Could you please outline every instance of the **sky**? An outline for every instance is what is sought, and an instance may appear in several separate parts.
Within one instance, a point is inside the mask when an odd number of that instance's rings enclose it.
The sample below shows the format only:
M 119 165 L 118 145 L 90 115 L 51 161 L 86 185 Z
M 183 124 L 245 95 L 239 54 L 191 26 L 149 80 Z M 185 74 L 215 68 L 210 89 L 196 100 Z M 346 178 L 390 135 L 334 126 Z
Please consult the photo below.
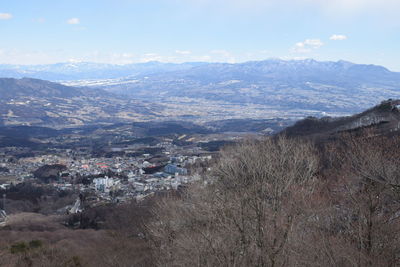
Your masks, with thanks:
M 190 61 L 227 62 L 232 63 L 272 58 L 293 59 L 313 58 L 317 60 L 345 60 L 357 63 L 382 65 L 394 71 L 400 71 L 400 0 L 139 0 L 0 0 L 0 64 L 47 64 L 61 62 L 78 61 L 120 64 L 154 61 L 181 63 Z

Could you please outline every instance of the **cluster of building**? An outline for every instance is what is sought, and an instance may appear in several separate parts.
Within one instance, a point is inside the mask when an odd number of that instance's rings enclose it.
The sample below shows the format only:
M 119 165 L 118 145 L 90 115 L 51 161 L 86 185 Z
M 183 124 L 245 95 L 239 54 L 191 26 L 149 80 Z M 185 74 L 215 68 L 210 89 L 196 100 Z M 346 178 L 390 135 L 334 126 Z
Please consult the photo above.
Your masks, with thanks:
M 91 160 L 95 162 L 83 164 L 80 171 L 74 164 L 70 170 L 82 174 L 98 175 L 105 174 L 104 176 L 94 178 L 90 184 L 86 185 L 81 185 L 80 190 L 94 192 L 97 197 L 101 200 L 117 202 L 122 202 L 132 199 L 140 200 L 158 191 L 173 190 L 178 190 L 179 187 L 194 181 L 200 179 L 199 175 L 193 174 L 189 171 L 190 166 L 198 161 L 208 161 L 212 158 L 210 154 L 205 156 L 176 156 L 170 157 L 169 161 L 163 164 L 155 165 L 143 158 L 134 160 L 130 159 L 126 161 L 120 158 L 108 159 L 116 161 L 114 163 L 108 162 L 109 165 L 102 165 L 106 160 L 100 164 L 97 161 L 101 159 Z M 59 185 L 65 187 L 65 183 Z M 102 170 L 106 166 L 108 167 Z
M 136 157 L 90 157 L 88 154 L 81 151 L 79 155 L 75 151 L 69 150 L 65 150 L 60 153 L 53 153 L 49 155 L 43 155 L 31 157 L 21 158 L 16 161 L 11 160 L 5 155 L 0 158 L 0 176 L 7 177 L 15 177 L 9 182 L 0 182 L 0 187 L 5 188 L 13 183 L 17 183 L 29 180 L 33 182 L 37 181 L 33 175 L 36 170 L 45 165 L 50 166 L 56 164 L 60 164 L 66 166 L 65 170 L 60 172 L 56 179 L 51 180 L 51 184 L 60 190 L 73 190 L 90 194 L 99 202 L 122 202 L 133 199 L 140 200 L 158 191 L 169 190 L 176 190 L 180 187 L 195 180 L 199 179 L 199 176 L 191 172 L 192 165 L 199 161 L 204 162 L 208 161 L 213 157 L 209 154 L 183 155 L 174 153 L 174 151 L 163 151 L 161 155 L 157 155 L 143 154 Z M 6 172 L 1 173 L 2 170 Z

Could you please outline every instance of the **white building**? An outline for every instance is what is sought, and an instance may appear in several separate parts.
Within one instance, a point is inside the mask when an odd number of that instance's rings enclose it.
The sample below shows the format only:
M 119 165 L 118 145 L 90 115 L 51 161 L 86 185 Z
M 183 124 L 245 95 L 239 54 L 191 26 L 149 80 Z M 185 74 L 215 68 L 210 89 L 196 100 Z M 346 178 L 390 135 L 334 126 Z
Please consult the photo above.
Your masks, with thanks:
M 107 177 L 101 178 L 95 178 L 93 181 L 94 185 L 95 183 L 95 188 L 97 191 L 108 192 L 109 192 L 111 188 L 119 185 L 120 181 L 118 180 L 112 179 L 106 176 Z

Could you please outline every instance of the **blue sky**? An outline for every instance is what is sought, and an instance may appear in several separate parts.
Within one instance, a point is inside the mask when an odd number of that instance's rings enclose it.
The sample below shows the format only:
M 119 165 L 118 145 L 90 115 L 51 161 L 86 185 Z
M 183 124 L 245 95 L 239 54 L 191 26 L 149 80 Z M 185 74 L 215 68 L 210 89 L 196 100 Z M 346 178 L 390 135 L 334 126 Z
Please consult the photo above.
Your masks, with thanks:
M 294 59 L 309 58 L 320 60 L 347 60 L 351 62 L 383 65 L 395 71 L 400 71 L 400 0 L 140 0 L 37 0 L 33 1 L 19 0 L 0 0 L 0 63 L 19 64 L 42 64 L 71 61 L 87 61 L 123 64 L 156 60 L 166 62 L 202 61 L 219 62 L 239 62 L 272 58 Z

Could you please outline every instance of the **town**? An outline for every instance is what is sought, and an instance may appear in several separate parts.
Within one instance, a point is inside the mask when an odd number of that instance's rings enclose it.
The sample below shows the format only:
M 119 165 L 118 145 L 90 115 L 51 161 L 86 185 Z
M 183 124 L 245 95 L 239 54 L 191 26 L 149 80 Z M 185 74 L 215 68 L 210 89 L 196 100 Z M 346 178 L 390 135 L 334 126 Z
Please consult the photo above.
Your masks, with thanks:
M 71 191 L 80 195 L 84 194 L 91 197 L 92 205 L 97 205 L 101 203 L 121 203 L 132 200 L 140 201 L 158 191 L 173 190 L 199 179 L 199 171 L 207 171 L 209 163 L 214 158 L 215 152 L 208 152 L 196 146 L 189 148 L 183 148 L 173 144 L 173 140 L 164 137 L 163 141 L 152 146 L 148 146 L 144 144 L 138 144 L 108 148 L 112 152 L 118 152 L 119 156 L 111 157 L 92 157 L 93 150 L 87 148 L 71 149 L 58 149 L 52 150 L 51 154 L 47 154 L 16 159 L 11 155 L 24 150 L 20 148 L 10 147 L 0 149 L 0 177 L 2 177 L 0 188 L 6 191 L 19 183 L 28 182 L 41 185 L 46 184 L 52 186 L 59 191 Z M 71 213 L 76 213 L 82 211 L 81 204 L 77 206 L 72 204 L 63 211 Z M 134 154 L 136 151 L 140 151 L 145 148 L 153 151 L 152 153 Z M 186 138 L 182 134 L 181 139 Z

